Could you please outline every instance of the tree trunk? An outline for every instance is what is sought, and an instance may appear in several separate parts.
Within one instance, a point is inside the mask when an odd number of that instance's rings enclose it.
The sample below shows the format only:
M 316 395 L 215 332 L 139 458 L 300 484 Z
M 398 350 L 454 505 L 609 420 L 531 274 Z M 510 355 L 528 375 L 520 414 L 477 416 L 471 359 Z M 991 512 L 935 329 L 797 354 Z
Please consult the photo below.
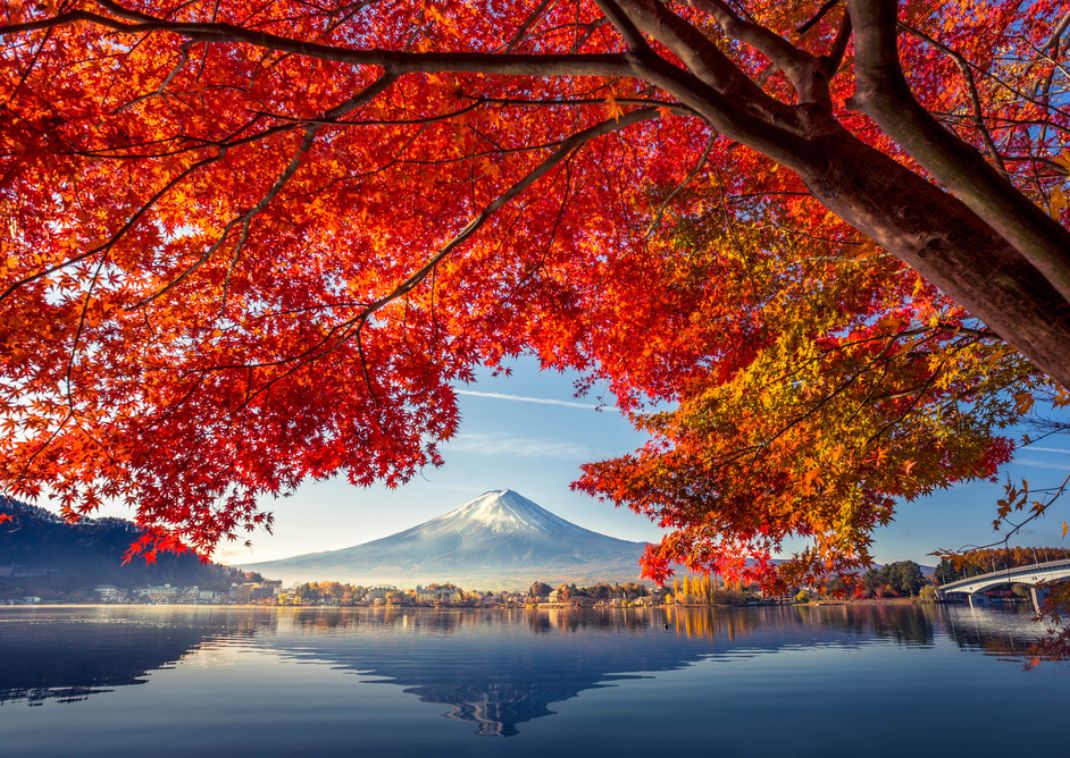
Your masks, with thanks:
M 864 234 L 914 268 L 1033 361 L 1040 368 L 1065 387 L 1070 387 L 1070 306 L 1049 281 L 1008 242 L 959 201 L 881 153 L 846 133 L 816 138 L 825 163 L 798 169 L 807 186 L 827 207 Z

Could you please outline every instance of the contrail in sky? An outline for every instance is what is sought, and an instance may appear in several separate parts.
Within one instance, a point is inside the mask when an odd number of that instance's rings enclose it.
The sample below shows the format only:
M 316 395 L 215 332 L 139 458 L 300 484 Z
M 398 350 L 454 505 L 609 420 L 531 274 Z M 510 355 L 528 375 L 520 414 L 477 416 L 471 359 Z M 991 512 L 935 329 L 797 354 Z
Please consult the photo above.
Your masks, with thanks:
M 563 400 L 509 394 L 503 393 L 456 389 L 455 393 L 459 395 L 538 404 L 593 410 L 603 410 L 615 412 L 615 407 L 608 405 L 603 406 Z

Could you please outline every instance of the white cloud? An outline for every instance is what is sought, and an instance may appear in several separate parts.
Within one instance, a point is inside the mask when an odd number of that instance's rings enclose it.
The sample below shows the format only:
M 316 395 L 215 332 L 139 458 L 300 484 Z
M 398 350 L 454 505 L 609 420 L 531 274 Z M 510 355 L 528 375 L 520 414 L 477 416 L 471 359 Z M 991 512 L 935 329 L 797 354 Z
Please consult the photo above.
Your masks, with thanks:
M 597 456 L 592 450 L 583 444 L 558 440 L 550 438 L 532 438 L 513 436 L 501 433 L 462 433 L 449 442 L 449 452 L 464 452 L 485 455 L 503 455 L 530 458 L 548 458 L 564 460 L 589 460 Z
M 518 395 L 494 392 L 487 392 L 471 390 L 455 389 L 456 394 L 466 396 L 538 404 L 550 405 L 589 410 L 596 410 L 617 411 L 613 406 L 590 404 L 572 401 Z

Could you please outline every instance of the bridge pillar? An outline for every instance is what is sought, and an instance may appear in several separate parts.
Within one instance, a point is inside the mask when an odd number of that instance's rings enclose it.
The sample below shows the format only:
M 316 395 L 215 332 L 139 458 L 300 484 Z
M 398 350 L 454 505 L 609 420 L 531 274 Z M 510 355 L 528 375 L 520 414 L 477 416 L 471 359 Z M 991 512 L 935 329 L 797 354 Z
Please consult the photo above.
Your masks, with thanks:
M 1040 615 L 1042 607 L 1047 598 L 1048 593 L 1048 589 L 1034 585 L 1030 585 L 1030 593 L 1034 609 L 1037 615 Z

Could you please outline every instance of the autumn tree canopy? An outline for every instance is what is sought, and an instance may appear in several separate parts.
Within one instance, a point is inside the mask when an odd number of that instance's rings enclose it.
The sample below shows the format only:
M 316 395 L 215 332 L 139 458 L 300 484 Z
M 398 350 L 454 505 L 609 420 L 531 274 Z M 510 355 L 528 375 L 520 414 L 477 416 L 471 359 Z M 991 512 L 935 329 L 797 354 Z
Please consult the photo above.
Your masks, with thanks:
M 1070 15 L 1063 2 L 735 0 L 10 0 L 0 16 L 0 241 L 0 486 L 14 496 L 56 496 L 70 516 L 92 511 L 105 498 L 129 502 L 147 533 L 138 550 L 188 546 L 208 555 L 218 541 L 271 522 L 256 500 L 340 472 L 356 484 L 399 483 L 441 459 L 438 446 L 458 428 L 454 386 L 518 353 L 610 383 L 624 412 L 651 435 L 651 444 L 627 457 L 589 465 L 576 486 L 649 515 L 671 533 L 646 559 L 647 574 L 661 579 L 672 562 L 765 576 L 770 553 L 795 534 L 812 540 L 795 567 L 833 569 L 865 562 L 871 529 L 891 519 L 894 503 L 962 479 L 992 476 L 1015 446 L 998 431 L 1028 412 L 1035 396 L 1070 386 L 1069 77 L 1065 65 Z

